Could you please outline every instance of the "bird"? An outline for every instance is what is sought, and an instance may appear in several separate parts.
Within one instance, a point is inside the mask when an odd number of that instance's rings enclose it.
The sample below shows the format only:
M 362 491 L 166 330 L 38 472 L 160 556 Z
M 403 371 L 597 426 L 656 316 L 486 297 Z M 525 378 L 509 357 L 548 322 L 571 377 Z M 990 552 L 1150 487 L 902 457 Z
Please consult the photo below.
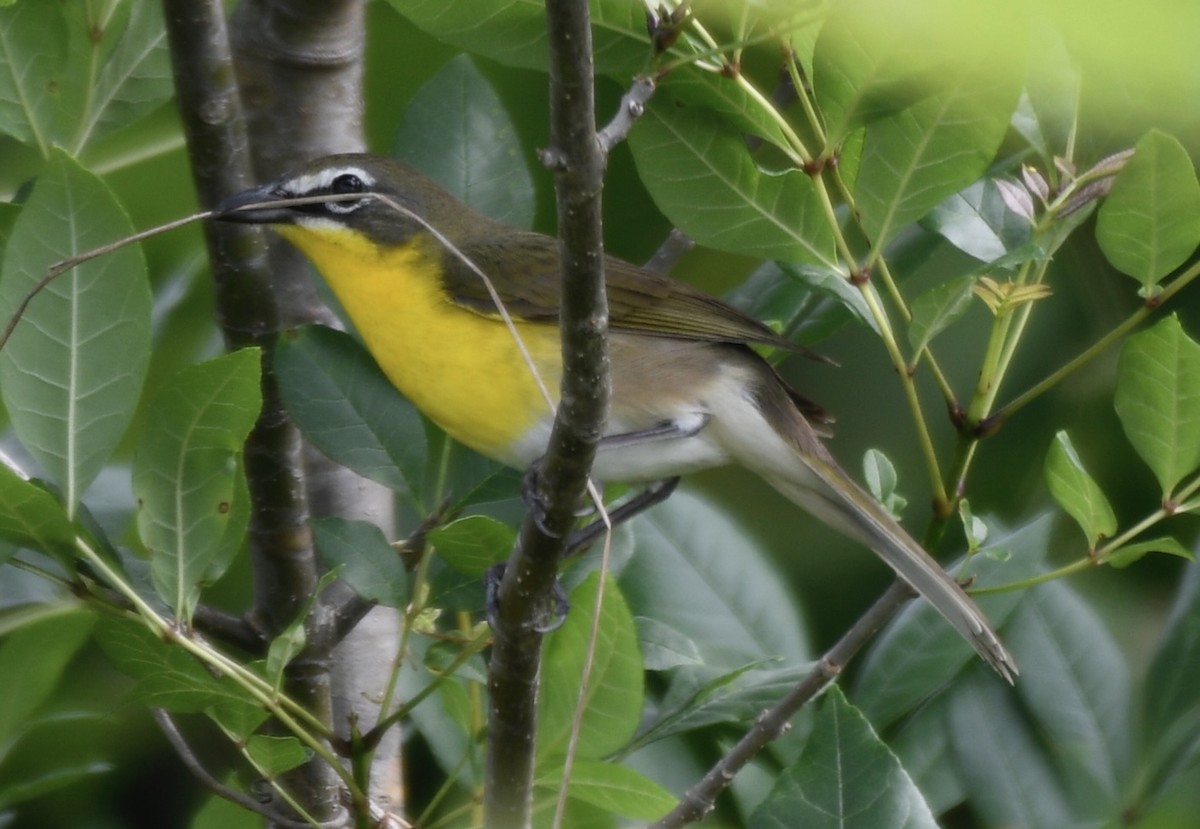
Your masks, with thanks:
M 518 469 L 529 469 L 545 452 L 554 416 L 541 388 L 556 396 L 561 376 L 559 247 L 555 237 L 511 227 L 475 211 L 418 171 L 394 159 L 355 152 L 318 158 L 276 181 L 230 196 L 212 211 L 217 220 L 268 225 L 313 262 L 381 370 L 407 399 L 453 438 L 488 457 Z M 987 663 L 1011 684 L 1018 666 L 981 610 L 958 583 L 838 464 L 824 443 L 830 420 L 820 407 L 790 387 L 755 347 L 797 348 L 765 324 L 681 280 L 606 255 L 611 396 L 605 432 L 597 448 L 592 476 L 602 482 L 641 483 L 661 481 L 711 467 L 737 464 L 752 471 L 801 508 L 874 552 L 941 614 Z

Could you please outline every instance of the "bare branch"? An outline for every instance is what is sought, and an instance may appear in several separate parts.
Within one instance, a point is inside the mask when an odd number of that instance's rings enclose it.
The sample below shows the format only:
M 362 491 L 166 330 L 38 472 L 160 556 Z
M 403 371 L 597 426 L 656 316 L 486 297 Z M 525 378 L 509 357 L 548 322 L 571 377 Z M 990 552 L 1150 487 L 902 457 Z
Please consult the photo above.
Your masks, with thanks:
M 863 614 L 823 656 L 808 675 L 774 706 L 759 717 L 752 728 L 728 751 L 684 797 L 674 810 L 652 825 L 649 829 L 676 829 L 686 824 L 699 821 L 713 809 L 717 797 L 730 783 L 738 772 L 760 751 L 785 731 L 792 716 L 836 679 L 850 660 L 870 639 L 913 596 L 912 589 L 898 580 Z
M 516 829 L 530 824 L 538 673 L 545 620 L 554 614 L 557 567 L 566 546 L 607 413 L 609 393 L 607 345 L 607 303 L 604 286 L 600 201 L 605 159 L 596 137 L 590 19 L 586 0 L 558 0 L 547 4 L 551 83 L 551 157 L 556 174 L 563 285 L 560 314 L 564 367 L 560 402 L 546 456 L 535 472 L 533 509 L 521 529 L 517 546 L 497 591 L 495 640 L 489 674 L 489 748 L 484 823 L 492 829 Z

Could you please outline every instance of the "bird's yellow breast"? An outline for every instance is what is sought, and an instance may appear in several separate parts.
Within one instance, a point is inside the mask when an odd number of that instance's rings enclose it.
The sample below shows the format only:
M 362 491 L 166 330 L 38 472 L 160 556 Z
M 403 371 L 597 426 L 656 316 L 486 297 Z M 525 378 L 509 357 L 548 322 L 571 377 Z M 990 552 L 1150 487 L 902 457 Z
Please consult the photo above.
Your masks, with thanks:
M 434 240 L 422 235 L 399 247 L 379 248 L 360 234 L 341 228 L 279 227 L 281 234 L 299 248 L 321 272 L 375 359 L 390 381 L 415 405 L 454 438 L 484 454 L 504 462 L 521 463 L 527 459 L 514 456 L 512 447 L 550 412 L 507 326 L 497 317 L 485 316 L 454 303 L 444 290 Z M 557 326 L 517 321 L 517 328 L 547 388 L 556 396 L 562 370 Z

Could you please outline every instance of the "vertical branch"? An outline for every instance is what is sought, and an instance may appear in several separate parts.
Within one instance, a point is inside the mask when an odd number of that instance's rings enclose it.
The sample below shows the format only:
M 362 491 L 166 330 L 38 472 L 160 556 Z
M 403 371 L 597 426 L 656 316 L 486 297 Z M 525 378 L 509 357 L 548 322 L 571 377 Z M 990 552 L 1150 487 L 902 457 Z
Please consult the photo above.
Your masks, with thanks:
M 238 69 L 236 78 L 222 2 L 163 0 L 181 105 L 197 189 L 204 207 L 303 160 L 336 151 L 361 149 L 362 1 L 287 2 L 247 0 L 239 5 L 232 31 Z M 283 408 L 271 368 L 271 351 L 280 328 L 316 320 L 335 322 L 317 297 L 301 258 L 283 245 L 268 245 L 259 228 L 210 222 L 205 229 L 217 290 L 218 318 L 230 346 L 257 344 L 264 348 L 264 411 L 246 447 L 246 469 L 252 495 L 251 550 L 255 576 L 254 622 L 269 638 L 294 619 L 316 587 L 319 570 L 307 526 L 310 505 L 316 514 L 347 514 L 372 520 L 391 531 L 391 493 L 321 459 L 306 458 L 300 436 Z M 336 619 L 319 607 L 307 624 L 308 648 L 289 668 L 289 693 L 322 720 L 345 728 L 349 711 L 378 696 L 386 680 L 386 661 L 378 658 L 379 650 L 395 645 L 398 624 L 391 610 L 376 611 L 334 651 Z M 336 776 L 318 760 L 306 765 L 291 781 L 311 814 L 324 821 L 341 815 Z M 371 782 L 372 793 L 395 803 L 401 799 L 399 733 L 393 730 L 378 746 Z M 356 710 L 365 723 L 378 716 L 375 710 Z M 253 138 L 253 160 L 247 148 L 246 122 Z M 353 642 L 365 627 L 367 647 Z M 250 117 L 244 117 L 240 101 L 248 101 Z
M 217 317 L 229 346 L 256 344 L 264 348 L 263 411 L 245 446 L 245 466 L 252 502 L 250 545 L 256 578 L 254 622 L 270 637 L 293 620 L 316 587 L 317 575 L 306 523 L 308 513 L 301 462 L 299 435 L 285 413 L 271 369 L 271 356 L 280 316 L 265 239 L 260 229 L 208 222 L 205 231 L 217 293 Z M 196 186 L 202 207 L 212 207 L 221 197 L 244 188 L 254 181 L 222 5 L 220 1 L 163 0 L 175 78 Z M 296 786 L 309 813 L 324 821 L 340 813 L 337 780 L 320 759 L 307 763 Z M 331 720 L 326 680 L 313 682 L 309 677 L 290 683 L 289 692 L 323 721 Z
M 586 0 L 551 0 L 546 4 L 550 54 L 551 146 L 543 160 L 555 170 L 562 277 L 560 323 L 563 343 L 563 373 L 560 402 L 547 452 L 538 469 L 533 511 L 540 511 L 540 522 L 527 517 L 496 596 L 494 645 L 489 671 L 489 738 L 485 824 L 492 829 L 514 829 L 530 825 L 538 677 L 544 628 L 556 611 L 554 599 L 558 563 L 575 520 L 575 510 L 584 493 L 597 442 L 602 433 L 608 405 L 607 306 L 604 283 L 600 198 L 605 159 L 596 137 L 590 19 Z

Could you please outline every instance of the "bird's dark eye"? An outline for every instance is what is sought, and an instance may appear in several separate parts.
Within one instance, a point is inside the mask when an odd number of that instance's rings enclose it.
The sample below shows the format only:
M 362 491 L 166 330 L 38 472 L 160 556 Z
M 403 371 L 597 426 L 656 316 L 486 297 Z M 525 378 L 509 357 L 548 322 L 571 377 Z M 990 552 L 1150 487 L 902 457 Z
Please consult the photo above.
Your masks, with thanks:
M 331 192 L 335 194 L 362 193 L 365 189 L 365 185 L 359 176 L 351 173 L 348 173 L 337 176 L 332 182 L 331 187 Z

